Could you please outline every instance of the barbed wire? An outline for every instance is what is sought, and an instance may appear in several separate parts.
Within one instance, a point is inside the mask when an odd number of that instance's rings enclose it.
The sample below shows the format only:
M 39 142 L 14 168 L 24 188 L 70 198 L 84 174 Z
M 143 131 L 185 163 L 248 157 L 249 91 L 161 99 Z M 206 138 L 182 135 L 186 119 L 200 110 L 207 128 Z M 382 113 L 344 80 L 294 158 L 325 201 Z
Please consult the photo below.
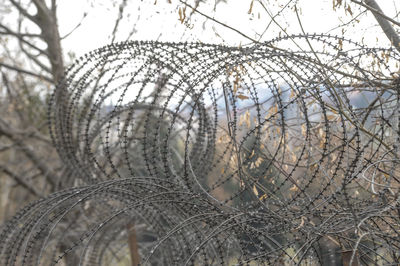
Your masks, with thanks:
M 390 49 L 370 48 L 336 36 L 314 34 L 290 36 L 247 47 L 234 47 L 197 43 L 128 42 L 112 44 L 95 50 L 80 58 L 70 67 L 57 87 L 49 105 L 49 127 L 53 141 L 68 171 L 61 181 L 63 187 L 74 187 L 53 194 L 24 208 L 4 226 L 0 234 L 0 262 L 5 265 L 52 265 L 66 259 L 80 265 L 108 265 L 124 260 L 129 252 L 130 227 L 136 228 L 142 265 L 219 265 L 256 263 L 268 265 L 318 263 L 325 266 L 345 259 L 350 263 L 395 265 L 400 259 L 399 161 L 400 119 L 399 54 Z

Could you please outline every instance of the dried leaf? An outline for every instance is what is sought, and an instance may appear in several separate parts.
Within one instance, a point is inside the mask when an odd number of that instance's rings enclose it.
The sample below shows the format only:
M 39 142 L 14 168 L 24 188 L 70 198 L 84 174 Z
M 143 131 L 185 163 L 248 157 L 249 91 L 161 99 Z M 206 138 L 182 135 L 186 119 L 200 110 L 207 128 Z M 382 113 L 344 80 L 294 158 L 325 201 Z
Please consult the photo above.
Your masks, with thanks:
M 264 160 L 260 157 L 254 162 L 256 163 L 254 163 L 256 167 L 259 167 L 263 161 Z
M 276 114 L 278 112 L 278 108 L 275 104 L 274 106 L 271 106 L 270 110 L 269 108 L 269 113 L 272 114 Z
M 276 127 L 276 131 L 278 135 L 281 135 L 281 128 L 280 127 Z
M 343 49 L 343 43 L 341 39 L 339 39 L 338 44 L 338 49 L 341 50 Z
M 249 159 L 252 158 L 255 154 L 255 153 L 254 149 L 253 149 L 251 154 L 249 158 Z
M 240 79 L 239 75 L 236 75 L 234 83 L 238 85 L 240 80 Z
M 294 192 L 299 191 L 299 188 L 295 185 L 293 185 L 289 190 Z
M 353 15 L 352 10 L 351 11 L 350 5 L 348 5 L 346 11 L 347 9 L 347 13 L 348 11 L 351 16 Z
M 251 14 L 252 13 L 253 3 L 254 5 L 254 0 L 252 0 L 250 6 L 249 11 L 248 9 L 248 14 Z
M 330 121 L 334 120 L 336 117 L 335 115 L 327 115 L 327 120 Z
M 245 114 L 245 121 L 248 129 L 249 127 L 250 129 L 251 124 L 250 117 L 250 113 L 248 109 Z
M 259 199 L 261 201 L 265 200 L 267 198 L 267 194 L 263 194 Z
M 321 138 L 324 138 L 325 134 L 324 130 L 321 128 L 320 129 L 319 127 L 318 132 Z
M 250 97 L 241 94 L 238 94 L 237 97 L 242 100 L 250 99 L 248 98 Z
M 182 24 L 183 24 L 183 20 L 184 22 L 183 18 L 182 11 L 180 7 L 178 11 L 179 17 L 179 19 Z
M 291 91 L 290 98 L 293 99 L 296 95 L 294 90 L 292 88 Z
M 303 217 L 301 217 L 301 221 L 298 227 L 297 227 L 293 230 L 297 230 L 303 227 L 306 219 L 303 215 Z
M 325 141 L 321 139 L 319 145 L 319 146 L 322 150 L 325 145 Z
M 237 73 L 234 81 L 233 84 L 233 92 L 235 96 L 237 92 L 237 91 L 240 86 L 239 85 L 240 78 L 238 74 Z M 235 71 L 237 71 L 236 69 Z
M 297 161 L 297 157 L 296 154 L 293 153 L 291 156 L 292 162 L 296 162 Z
M 316 99 L 314 99 L 306 104 L 308 105 L 306 106 L 310 106 L 313 105 L 316 101 Z
M 305 138 L 307 132 L 306 127 L 305 123 L 304 125 L 303 123 L 301 127 L 302 134 Z
M 253 192 L 257 197 L 258 195 L 259 194 L 257 189 L 255 185 L 253 185 Z

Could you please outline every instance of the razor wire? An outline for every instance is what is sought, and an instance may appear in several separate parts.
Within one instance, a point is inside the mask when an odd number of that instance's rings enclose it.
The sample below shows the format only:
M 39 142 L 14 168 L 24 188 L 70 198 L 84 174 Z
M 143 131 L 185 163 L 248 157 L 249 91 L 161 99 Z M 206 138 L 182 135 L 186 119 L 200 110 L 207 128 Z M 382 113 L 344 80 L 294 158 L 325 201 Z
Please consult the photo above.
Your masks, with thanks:
M 370 48 L 339 37 L 326 35 L 295 35 L 242 47 L 232 47 L 199 43 L 132 42 L 115 43 L 95 50 L 78 59 L 68 70 L 54 92 L 49 105 L 49 128 L 54 143 L 68 171 L 61 181 L 63 187 L 72 187 L 30 204 L 5 225 L 0 233 L 0 260 L 2 265 L 54 265 L 66 259 L 80 265 L 110 265 L 125 260 L 129 251 L 129 226 L 135 225 L 142 265 L 249 265 L 254 262 L 263 265 L 300 265 L 310 264 L 331 265 L 347 256 L 349 263 L 395 265 L 400 260 L 400 166 L 400 109 L 399 54 L 392 49 Z

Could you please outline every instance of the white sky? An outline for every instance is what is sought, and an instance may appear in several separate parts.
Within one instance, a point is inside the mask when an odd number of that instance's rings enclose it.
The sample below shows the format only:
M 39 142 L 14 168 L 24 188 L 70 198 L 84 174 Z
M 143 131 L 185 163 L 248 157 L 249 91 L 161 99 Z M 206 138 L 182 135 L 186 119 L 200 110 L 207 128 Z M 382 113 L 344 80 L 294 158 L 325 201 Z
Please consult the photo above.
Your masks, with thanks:
M 134 27 L 137 31 L 130 39 L 135 40 L 186 41 L 195 41 L 218 43 L 225 43 L 231 45 L 236 45 L 249 43 L 249 41 L 236 33 L 196 14 L 188 24 L 194 27 L 190 29 L 179 21 L 178 8 L 183 7 L 178 0 L 171 0 L 172 4 L 168 4 L 168 0 L 128 0 L 117 36 L 117 41 L 125 40 Z M 112 30 L 118 14 L 119 4 L 112 5 L 114 1 L 100 0 L 60 0 L 58 8 L 59 23 L 61 35 L 65 35 L 78 24 L 82 17 L 84 12 L 88 12 L 88 16 L 82 21 L 82 25 L 67 38 L 63 40 L 64 53 L 72 51 L 78 56 L 109 43 Z M 239 30 L 252 38 L 258 39 L 271 20 L 267 13 L 259 3 L 255 1 L 252 10 L 252 14 L 248 14 L 251 0 L 227 0 L 228 3 L 220 3 L 214 13 L 212 1 L 207 1 L 211 4 L 201 4 L 199 10 L 230 26 Z M 336 11 L 332 11 L 332 0 L 300 0 L 301 18 L 305 31 L 311 33 L 325 33 L 337 26 L 340 21 L 346 22 L 352 19 L 349 13 L 345 14 L 343 6 Z M 365 41 L 371 45 L 376 45 L 377 37 L 380 46 L 389 44 L 378 26 L 374 26 L 376 22 L 373 16 L 369 13 L 361 18 L 361 22 L 354 27 L 346 27 L 346 36 L 360 41 L 363 36 Z M 300 28 L 293 9 L 286 9 L 281 16 L 275 18 L 289 34 L 301 33 Z M 276 14 L 287 1 L 277 0 L 262 0 L 271 14 Z M 380 2 L 382 8 L 387 15 L 394 15 L 396 11 L 396 6 L 392 0 L 385 0 Z M 267 40 L 277 37 L 280 30 L 273 21 L 261 40 Z M 359 10 L 355 4 L 351 4 L 352 11 L 355 15 Z M 341 34 L 341 29 L 338 29 L 331 34 Z M 185 14 L 191 13 L 189 7 Z M 215 30 L 220 37 L 215 35 Z

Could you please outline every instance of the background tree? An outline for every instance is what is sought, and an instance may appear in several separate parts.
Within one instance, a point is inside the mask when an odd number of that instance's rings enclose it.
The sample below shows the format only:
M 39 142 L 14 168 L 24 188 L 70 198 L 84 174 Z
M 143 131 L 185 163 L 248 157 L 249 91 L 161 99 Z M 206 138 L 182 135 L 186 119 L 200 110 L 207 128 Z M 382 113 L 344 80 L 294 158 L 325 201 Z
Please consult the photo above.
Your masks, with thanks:
M 19 200 L 12 198 L 30 194 L 21 192 L 21 187 L 32 194 L 26 200 L 18 199 L 24 201 L 43 196 L 57 189 L 62 165 L 59 164 L 56 153 L 51 143 L 46 124 L 46 96 L 64 73 L 64 61 L 61 46 L 56 13 L 57 9 L 55 0 L 48 4 L 44 1 L 21 2 L 9 1 L 2 4 L 2 13 L 7 15 L 0 22 L 2 49 L 2 58 L 0 63 L 3 89 L 2 101 L 1 136 L 3 147 L 1 156 L 4 158 L 1 167 L 3 174 L 1 180 L 3 188 L 8 188 L 3 194 L 15 195 L 3 198 L 3 206 L 9 206 Z M 2 218 L 6 218 L 15 211 L 15 206 L 8 209 L 9 213 L 3 211 Z M 13 183 L 22 186 L 11 189 Z M 14 182 L 8 181 L 10 177 Z M 9 17 L 14 17 L 10 22 Z

